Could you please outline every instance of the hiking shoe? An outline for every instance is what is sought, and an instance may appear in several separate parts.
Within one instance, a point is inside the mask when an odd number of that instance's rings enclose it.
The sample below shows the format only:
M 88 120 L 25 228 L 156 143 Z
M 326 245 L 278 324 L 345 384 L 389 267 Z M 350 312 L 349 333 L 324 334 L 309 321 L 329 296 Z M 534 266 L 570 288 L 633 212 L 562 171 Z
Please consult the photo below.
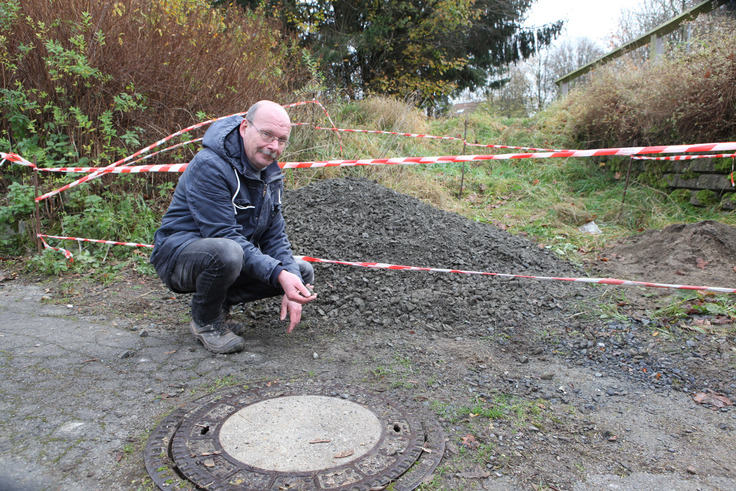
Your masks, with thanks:
M 234 334 L 238 336 L 242 336 L 246 330 L 246 325 L 234 319 L 226 319 L 225 324 L 226 328 Z
M 231 318 L 230 306 L 226 304 L 223 307 L 223 317 L 225 320 L 224 322 L 227 329 L 238 336 L 241 336 L 246 330 L 246 325 L 236 320 Z
M 220 354 L 235 353 L 243 350 L 244 346 L 244 342 L 242 338 L 228 329 L 223 321 L 217 321 L 211 324 L 201 325 L 192 319 L 190 327 L 192 333 L 209 351 Z

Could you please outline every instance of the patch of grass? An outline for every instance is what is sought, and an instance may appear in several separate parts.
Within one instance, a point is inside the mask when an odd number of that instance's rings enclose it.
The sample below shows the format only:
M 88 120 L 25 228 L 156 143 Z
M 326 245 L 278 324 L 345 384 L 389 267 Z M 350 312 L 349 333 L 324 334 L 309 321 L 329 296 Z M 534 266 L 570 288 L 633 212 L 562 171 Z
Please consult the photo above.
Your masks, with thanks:
M 703 334 L 716 335 L 730 335 L 736 333 L 736 305 L 730 295 L 720 294 L 715 294 L 711 292 L 677 291 L 670 296 L 670 301 L 663 307 L 651 313 L 652 317 L 659 321 L 655 327 L 659 331 L 670 336 L 674 335 L 674 328 L 679 328 Z
M 236 376 L 230 375 L 226 375 L 228 376 L 221 377 L 214 380 L 212 384 L 213 389 L 216 390 L 226 387 L 232 386 L 237 384 L 238 382 L 235 377 Z
M 524 399 L 516 396 L 504 394 L 497 394 L 488 399 L 478 397 L 472 405 L 458 407 L 439 401 L 432 401 L 429 406 L 437 415 L 448 420 L 454 424 L 464 421 L 493 420 L 502 420 L 514 426 L 521 426 L 532 421 L 538 422 L 541 418 L 543 406 L 541 401 Z

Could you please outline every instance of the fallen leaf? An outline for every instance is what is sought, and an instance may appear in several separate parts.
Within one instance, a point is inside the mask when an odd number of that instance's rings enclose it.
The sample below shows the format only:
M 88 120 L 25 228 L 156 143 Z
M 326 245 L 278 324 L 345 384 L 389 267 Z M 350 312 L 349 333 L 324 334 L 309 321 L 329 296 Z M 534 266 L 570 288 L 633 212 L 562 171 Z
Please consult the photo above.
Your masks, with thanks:
M 215 467 L 215 462 L 211 459 L 205 459 L 203 463 L 204 466 L 210 468 Z
M 676 270 L 675 273 L 675 274 L 683 276 L 685 276 L 685 273 Z
M 707 391 L 696 394 L 693 398 L 696 403 L 703 404 L 711 405 L 713 409 L 719 409 L 724 407 L 733 405 L 732 401 L 729 398 L 722 394 L 707 390 Z
M 354 454 L 354 450 L 348 450 L 333 456 L 333 458 L 338 459 L 345 458 L 350 456 Z
M 477 448 L 478 444 L 478 443 L 475 437 L 471 434 L 468 434 L 463 437 L 462 438 L 461 444 L 466 447 L 472 449 L 473 449 Z
M 621 172 L 616 172 L 614 175 L 614 179 L 619 180 L 621 177 Z
M 705 261 L 704 259 L 700 258 L 696 258 L 696 266 L 701 269 L 705 269 L 705 268 L 709 263 L 709 261 Z
M 472 468 L 467 469 L 459 473 L 460 477 L 468 479 L 482 479 L 490 477 L 490 471 L 484 468 L 479 465 L 477 465 Z

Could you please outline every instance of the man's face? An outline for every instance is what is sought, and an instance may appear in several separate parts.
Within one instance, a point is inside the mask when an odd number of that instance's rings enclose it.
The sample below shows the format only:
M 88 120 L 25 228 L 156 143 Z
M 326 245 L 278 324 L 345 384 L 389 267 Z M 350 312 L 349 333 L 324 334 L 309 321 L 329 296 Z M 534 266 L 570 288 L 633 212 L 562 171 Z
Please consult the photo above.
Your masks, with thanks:
M 292 128 L 288 117 L 280 106 L 265 106 L 260 108 L 254 116 L 252 123 L 245 120 L 241 123 L 240 131 L 243 138 L 246 155 L 255 169 L 262 170 L 279 158 L 285 148 L 284 141 L 288 140 Z

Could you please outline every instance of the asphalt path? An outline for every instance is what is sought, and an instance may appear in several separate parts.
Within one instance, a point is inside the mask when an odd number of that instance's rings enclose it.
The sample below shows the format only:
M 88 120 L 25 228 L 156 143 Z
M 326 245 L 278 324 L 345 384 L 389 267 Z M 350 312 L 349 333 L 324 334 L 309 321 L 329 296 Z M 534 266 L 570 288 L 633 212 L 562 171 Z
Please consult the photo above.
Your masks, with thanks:
M 4 282 L 0 288 L 0 481 L 0 491 L 56 489 L 62 490 L 135 489 L 145 474 L 140 451 L 148 434 L 161 418 L 185 402 L 208 380 L 212 381 L 234 369 L 243 362 L 241 357 L 215 356 L 193 343 L 190 333 L 158 330 L 154 328 L 130 330 L 123 319 L 97 324 L 77 318 L 74 305 L 54 305 L 45 301 L 43 288 Z

